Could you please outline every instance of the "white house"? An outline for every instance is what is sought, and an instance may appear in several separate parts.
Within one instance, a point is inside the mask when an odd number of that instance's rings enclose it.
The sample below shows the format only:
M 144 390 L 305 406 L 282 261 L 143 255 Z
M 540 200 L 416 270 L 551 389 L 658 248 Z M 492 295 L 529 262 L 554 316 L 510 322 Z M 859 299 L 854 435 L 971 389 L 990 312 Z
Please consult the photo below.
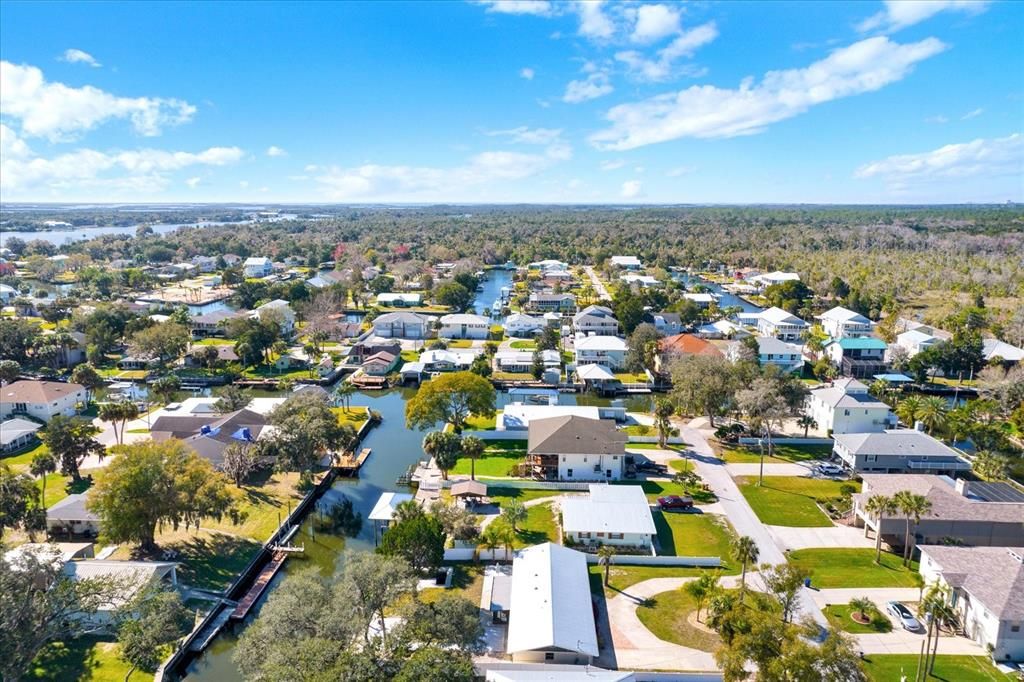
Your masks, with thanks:
M 412 501 L 415 497 L 409 493 L 402 493 L 386 491 L 381 494 L 367 518 L 375 524 L 375 538 L 377 531 L 381 532 L 389 526 L 397 508 L 401 503 Z
M 685 299 L 691 301 L 702 309 L 706 309 L 713 303 L 717 303 L 717 298 L 714 294 L 708 293 L 690 293 L 688 292 L 683 295 Z
M 555 294 L 535 293 L 530 295 L 529 300 L 529 304 L 532 309 L 542 312 L 570 312 L 575 310 L 576 304 L 575 297 L 571 294 Z
M 847 468 L 855 472 L 898 474 L 930 474 L 943 475 L 971 471 L 971 465 L 954 450 L 924 432 L 914 429 L 888 429 L 881 432 L 837 434 L 834 440 L 834 452 Z
M 660 334 L 664 336 L 674 335 L 682 332 L 685 328 L 682 322 L 681 317 L 678 313 L 664 312 L 659 312 L 655 313 L 649 313 L 644 320 L 652 323 Z
M 773 364 L 788 372 L 795 372 L 802 369 L 804 362 L 802 355 L 802 346 L 782 341 L 773 337 L 755 337 L 758 347 L 758 357 L 761 365 Z M 739 342 L 735 342 L 728 346 L 726 354 L 731 361 L 736 362 L 742 358 L 744 346 Z
M 610 308 L 596 305 L 592 305 L 585 308 L 573 316 L 573 330 L 578 333 L 589 335 L 608 336 L 614 336 L 618 333 L 619 324 Z
M 886 372 L 887 365 L 885 360 L 888 346 L 882 339 L 871 337 L 860 337 L 854 338 L 848 337 L 829 342 L 824 349 L 825 354 L 845 375 L 863 378 Z
M 783 341 L 800 341 L 802 336 L 809 326 L 805 321 L 786 311 L 777 307 L 773 307 L 765 310 L 757 316 L 757 330 L 760 335 L 766 337 L 773 337 Z
M 545 319 L 520 313 L 514 313 L 505 318 L 504 328 L 507 335 L 517 337 L 528 337 L 541 333 L 546 325 Z
M 432 318 L 417 313 L 407 312 L 393 312 L 378 316 L 372 322 L 373 331 L 376 336 L 387 338 L 422 339 L 427 338 L 430 332 Z
M 986 362 L 991 361 L 998 358 L 1007 363 L 1017 363 L 1024 360 L 1024 349 L 1018 347 L 993 338 L 988 338 L 983 340 L 983 345 L 982 354 Z
M 494 354 L 494 368 L 498 371 L 512 373 L 527 373 L 532 371 L 533 365 L 534 351 L 526 351 L 513 350 L 509 351 L 499 351 Z M 561 369 L 561 356 L 557 350 L 546 350 L 541 352 L 541 361 L 545 369 Z
M 583 553 L 552 543 L 544 543 L 517 552 L 513 565 L 506 650 L 515 663 L 588 664 L 599 654 L 586 558 Z
M 627 348 L 626 341 L 616 336 L 577 336 L 574 341 L 575 361 L 577 365 L 600 364 L 615 370 L 624 367 Z
M 880 432 L 896 426 L 896 419 L 887 404 L 878 400 L 869 394 L 867 386 L 855 379 L 846 378 L 837 381 L 830 385 L 813 389 L 808 393 L 806 413 L 816 421 L 819 428 L 831 434 L 862 433 Z
M 424 369 L 429 372 L 436 371 L 452 371 L 468 369 L 477 356 L 483 353 L 481 349 L 435 349 L 423 351 L 420 355 L 419 361 L 424 365 Z
M 472 314 L 458 313 L 445 315 L 440 318 L 440 326 L 438 332 L 438 337 L 453 339 L 487 339 L 490 332 L 490 321 L 488 317 Z
M 287 338 L 291 336 L 294 331 L 296 318 L 295 312 L 291 309 L 287 301 L 280 299 L 275 299 L 255 308 L 250 314 L 250 317 L 257 318 L 263 321 L 267 319 L 275 319 L 279 324 L 282 336 Z
M 950 589 L 950 603 L 959 615 L 961 626 L 968 636 L 986 649 L 990 647 L 993 661 L 1024 661 L 1024 547 L 963 547 L 926 545 L 920 547 L 921 555 L 919 571 L 926 584 L 939 584 Z
M 658 280 L 654 277 L 649 275 L 643 275 L 631 272 L 626 274 L 620 275 L 619 279 L 629 285 L 637 284 L 644 288 L 655 286 L 659 284 Z
M 52 534 L 97 535 L 100 529 L 100 518 L 96 513 L 88 510 L 86 505 L 88 498 L 87 493 L 80 493 L 67 496 L 50 507 L 46 512 L 46 519 L 47 531 Z
M 0 303 L 8 303 L 18 296 L 18 292 L 15 288 L 5 284 L 0 284 Z
M 871 336 L 874 325 L 867 317 L 841 306 L 837 306 L 816 317 L 820 322 L 825 333 L 833 339 L 852 338 Z
M 571 415 L 530 421 L 528 432 L 527 465 L 533 477 L 543 480 L 566 480 L 570 481 L 621 480 L 624 469 L 626 434 L 616 429 L 614 421 L 602 419 L 596 420 Z
M 382 293 L 377 295 L 376 301 L 377 305 L 395 307 L 414 307 L 422 305 L 422 295 L 418 293 Z
M 567 263 L 552 259 L 544 260 L 533 262 L 528 265 L 528 269 L 533 270 L 568 270 L 569 267 Z
M 36 441 L 37 437 L 36 433 L 42 427 L 38 424 L 23 418 L 14 418 L 0 422 L 0 452 L 5 454 L 14 452 Z
M 270 258 L 264 257 L 249 257 L 244 261 L 243 270 L 245 277 L 250 278 L 263 278 L 269 276 L 273 271 L 273 264 Z
M 60 415 L 70 417 L 76 415 L 76 406 L 86 402 L 86 389 L 79 384 L 50 381 L 22 380 L 0 387 L 0 419 L 5 420 L 13 415 L 26 415 L 47 423 L 53 416 Z
M 745 338 L 751 335 L 747 330 L 733 322 L 725 319 L 721 319 L 712 323 L 704 324 L 697 328 L 697 334 L 703 338 L 716 339 L 740 339 Z
M 653 539 L 657 533 L 648 501 L 642 487 L 638 485 L 622 485 L 590 484 L 588 497 L 565 497 L 561 503 L 562 527 L 566 538 L 579 545 L 590 547 L 596 547 L 604 544 L 633 548 L 649 552 L 653 552 Z
M 635 256 L 612 256 L 610 260 L 611 266 L 629 270 L 638 270 L 642 268 L 642 264 L 639 258 Z
M 524 403 L 516 401 L 505 405 L 497 415 L 496 422 L 496 430 L 517 431 L 527 431 L 532 422 L 550 418 L 572 416 L 595 421 L 605 419 L 620 422 L 626 419 L 626 408 L 621 406 L 596 406 Z
M 757 283 L 763 287 L 767 287 L 772 285 L 790 281 L 800 281 L 800 274 L 793 272 L 774 271 L 766 274 L 760 274 L 749 278 L 749 281 Z
M 895 345 L 902 348 L 906 351 L 908 357 L 912 357 L 925 350 L 941 342 L 941 339 L 918 329 L 913 329 L 897 335 Z

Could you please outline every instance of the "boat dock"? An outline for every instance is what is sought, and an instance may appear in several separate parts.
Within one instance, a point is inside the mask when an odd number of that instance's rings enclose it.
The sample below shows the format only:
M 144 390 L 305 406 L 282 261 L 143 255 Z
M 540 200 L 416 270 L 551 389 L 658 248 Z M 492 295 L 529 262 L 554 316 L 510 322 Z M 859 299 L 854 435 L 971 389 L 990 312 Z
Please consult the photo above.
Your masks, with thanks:
M 356 457 L 350 453 L 341 456 L 338 460 L 337 467 L 341 475 L 346 476 L 357 476 L 359 470 L 369 457 L 372 451 L 370 448 L 363 448 Z
M 253 583 L 248 591 L 237 604 L 230 618 L 236 620 L 244 620 L 252 608 L 267 588 L 270 582 L 282 567 L 289 554 L 282 551 L 275 551 L 270 561 L 262 570 Z
M 214 618 L 210 620 L 199 634 L 189 645 L 189 650 L 193 652 L 202 652 L 222 630 L 233 615 L 233 610 L 230 606 L 237 606 L 232 602 L 225 601 L 220 610 Z

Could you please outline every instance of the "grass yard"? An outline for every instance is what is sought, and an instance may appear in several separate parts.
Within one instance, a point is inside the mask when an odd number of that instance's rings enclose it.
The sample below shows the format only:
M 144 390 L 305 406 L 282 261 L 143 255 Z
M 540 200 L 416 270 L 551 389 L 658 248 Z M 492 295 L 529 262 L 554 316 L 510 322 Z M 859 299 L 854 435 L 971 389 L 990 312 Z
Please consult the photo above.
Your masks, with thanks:
M 761 521 L 765 524 L 794 527 L 827 527 L 833 525 L 826 514 L 819 508 L 818 503 L 841 499 L 841 486 L 853 486 L 858 492 L 861 484 L 851 481 L 837 481 L 799 477 L 774 476 L 766 477 L 763 486 L 757 486 L 757 477 L 735 477 L 737 485 Z
M 512 475 L 512 470 L 519 462 L 523 461 L 525 454 L 523 450 L 493 450 L 487 449 L 475 464 L 475 472 L 477 476 L 490 477 L 507 477 Z M 471 471 L 472 460 L 466 456 L 458 459 L 450 474 L 469 475 Z
M 473 343 L 472 340 L 466 339 L 452 339 L 450 340 L 446 340 L 446 343 L 449 349 L 462 349 L 471 348 Z
M 35 658 L 31 669 L 27 671 L 24 679 L 41 681 L 64 682 L 68 680 L 88 680 L 92 682 L 123 682 L 131 666 L 119 657 L 119 645 L 111 638 L 85 636 L 66 642 L 54 642 L 43 648 Z M 139 680 L 152 676 L 137 670 L 133 677 Z
M 437 600 L 446 593 L 455 594 L 465 598 L 474 604 L 479 604 L 481 599 L 484 579 L 484 565 L 466 562 L 448 564 L 453 568 L 452 585 L 451 589 L 427 589 L 419 591 L 419 599 L 425 603 L 431 603 Z
M 419 361 L 420 353 L 416 351 L 412 350 L 403 350 L 400 355 L 401 359 L 405 362 L 415 362 Z
M 739 572 L 739 567 L 731 566 L 731 543 L 737 535 L 726 518 L 715 514 L 704 514 L 654 511 L 652 514 L 658 534 L 658 540 L 661 550 L 660 554 L 672 556 L 716 556 L 722 559 L 724 573 L 731 574 Z
M 637 617 L 653 634 L 661 640 L 704 651 L 713 652 L 721 645 L 721 640 L 717 633 L 706 631 L 691 624 L 689 619 L 696 609 L 696 600 L 681 588 L 659 594 L 643 602 L 636 610 Z M 701 618 L 705 619 L 706 603 L 702 608 Z
M 90 488 L 93 482 L 89 475 L 96 470 L 80 470 L 84 480 L 74 485 L 70 476 L 64 476 L 58 472 L 51 473 L 46 476 L 46 488 L 43 502 L 46 509 L 72 494 L 76 494 L 84 492 Z M 36 487 L 42 490 L 42 479 L 35 479 Z
M 347 410 L 343 407 L 335 407 L 330 409 L 338 416 L 339 423 L 343 424 L 347 424 L 358 430 L 361 426 L 369 417 L 369 408 L 364 406 L 350 406 Z
M 547 503 L 527 507 L 527 519 L 518 525 L 515 542 L 513 548 L 518 549 L 546 542 L 558 542 L 559 536 L 557 524 L 551 503 Z M 499 519 L 490 524 L 505 524 L 505 520 Z
M 0 464 L 8 465 L 12 470 L 17 472 L 27 470 L 33 458 L 39 453 L 47 452 L 47 445 L 38 442 L 36 445 L 20 451 L 14 454 L 0 457 Z
M 535 342 L 531 340 L 518 340 L 510 342 L 510 348 L 518 350 L 534 350 L 538 347 Z
M 630 436 L 657 436 L 657 431 L 653 426 L 644 424 L 632 424 L 621 429 Z
M 892 624 L 888 617 L 877 610 L 865 614 L 871 621 L 865 624 L 852 619 L 852 610 L 848 604 L 827 605 L 823 612 L 829 622 L 835 629 L 854 634 L 867 634 L 886 633 L 892 631 Z
M 694 567 L 621 565 L 615 565 L 614 560 L 609 570 L 609 581 L 608 590 L 615 592 L 623 592 L 633 585 L 653 578 L 682 577 L 697 577 L 703 569 Z M 592 593 L 600 594 L 603 589 L 603 575 L 604 567 L 594 564 L 588 566 Z
M 497 484 L 488 484 L 488 497 L 499 505 L 511 499 L 516 499 L 524 503 L 531 500 L 549 497 L 555 497 L 561 495 L 561 491 L 545 489 L 528 489 L 503 486 L 499 483 Z
M 497 416 L 486 417 L 477 415 L 472 415 L 467 420 L 465 430 L 470 431 L 492 431 L 496 429 L 496 424 Z
M 613 482 L 613 485 L 641 485 L 649 502 L 656 502 L 657 498 L 670 495 L 691 496 L 696 504 L 709 504 L 718 500 L 712 491 L 693 486 L 685 486 L 668 479 L 661 479 L 657 480 L 630 480 Z
M 687 446 L 684 444 L 667 444 L 663 449 L 656 443 L 641 443 L 627 442 L 626 447 L 627 451 L 634 450 L 653 450 L 670 452 L 668 451 L 679 453 L 681 457 Z M 682 462 L 679 463 L 681 468 Z
M 783 463 L 800 462 L 828 458 L 832 451 L 832 447 L 828 445 L 773 445 L 773 457 L 765 457 L 765 463 Z M 751 448 L 740 446 L 718 446 L 718 455 L 728 463 L 758 463 L 760 459 L 760 451 L 756 446 Z
M 622 383 L 642 383 L 646 384 L 648 381 L 647 375 L 643 373 L 632 373 L 625 372 L 621 373 L 614 373 L 615 378 Z
M 882 553 L 881 564 L 874 564 L 875 549 L 866 548 L 849 549 L 819 548 L 794 551 L 788 554 L 789 562 L 811 572 L 813 586 L 821 589 L 834 588 L 916 587 L 917 562 L 913 562 L 910 569 L 903 566 L 901 557 L 887 552 Z
M 509 381 L 536 381 L 531 373 L 517 373 L 496 371 L 492 374 L 491 378 L 496 380 Z
M 936 658 L 934 670 L 926 679 L 944 682 L 1009 682 L 1014 677 L 1001 673 L 986 656 L 944 655 L 940 654 Z M 900 654 L 898 655 L 870 655 L 864 657 L 863 664 L 869 680 L 873 682 L 894 682 L 900 680 L 904 674 L 909 680 L 917 670 L 918 654 Z
M 291 380 L 295 380 L 307 378 L 311 377 L 311 372 L 309 368 L 304 368 L 285 370 L 279 370 L 272 365 L 262 364 L 255 367 L 248 367 L 242 372 L 243 378 L 256 379 Z
M 198 340 L 192 341 L 192 346 L 233 346 L 236 342 L 229 339 L 214 337 L 208 337 Z

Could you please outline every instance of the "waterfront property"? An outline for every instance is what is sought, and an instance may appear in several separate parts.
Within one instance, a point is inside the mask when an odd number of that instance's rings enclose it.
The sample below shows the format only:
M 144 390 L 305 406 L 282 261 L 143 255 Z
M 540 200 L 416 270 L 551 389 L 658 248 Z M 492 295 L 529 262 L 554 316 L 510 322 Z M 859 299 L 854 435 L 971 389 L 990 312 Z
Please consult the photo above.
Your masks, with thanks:
M 438 337 L 449 339 L 471 339 L 482 340 L 488 338 L 490 331 L 490 321 L 487 317 L 471 314 L 457 313 L 442 316 L 439 321 Z
M 573 331 L 579 334 L 603 336 L 613 336 L 618 333 L 619 323 L 615 318 L 612 310 L 606 306 L 591 305 L 576 313 L 572 319 L 572 325 Z
M 887 364 L 885 360 L 887 348 L 887 344 L 881 339 L 870 337 L 851 338 L 847 337 L 828 343 L 825 347 L 825 354 L 840 370 L 845 375 L 860 378 L 865 378 L 886 372 Z
M 824 332 L 833 339 L 866 337 L 872 334 L 874 327 L 873 323 L 865 316 L 843 307 L 837 306 L 816 317 L 821 323 Z
M 896 418 L 887 404 L 870 395 L 867 386 L 855 379 L 847 378 L 811 390 L 807 399 L 807 414 L 813 418 L 820 429 L 830 434 L 864 433 L 879 432 L 896 426 Z
M 595 420 L 573 415 L 568 415 L 530 421 L 526 465 L 530 476 L 542 480 L 588 481 L 621 479 L 624 471 L 626 434 L 616 429 L 614 421 L 601 419 Z
M 954 474 L 971 471 L 971 465 L 956 451 L 922 431 L 914 429 L 888 429 L 881 432 L 840 434 L 835 437 L 834 452 L 848 469 L 858 473 Z
M 243 264 L 243 273 L 246 278 L 263 278 L 268 276 L 273 273 L 273 264 L 270 258 L 264 257 L 248 257 Z
M 776 307 L 772 307 L 765 310 L 757 316 L 757 329 L 760 336 L 771 337 L 788 342 L 800 341 L 804 332 L 810 327 L 805 321 L 786 311 Z
M 79 384 L 36 380 L 21 380 L 0 387 L 0 419 L 6 419 L 14 415 L 26 415 L 45 423 L 55 416 L 75 416 L 78 405 L 84 405 L 86 400 L 86 389 Z
M 597 364 L 605 366 L 613 370 L 619 369 L 624 366 L 627 347 L 626 341 L 616 336 L 577 336 L 574 341 L 575 361 L 577 365 Z
M 430 333 L 432 326 L 432 318 L 421 314 L 409 312 L 394 312 L 381 315 L 374 319 L 372 323 L 373 331 L 376 336 L 387 338 L 411 339 L 415 340 L 426 339 Z
M 545 294 L 535 293 L 530 295 L 529 300 L 529 305 L 531 309 L 541 312 L 571 312 L 575 310 L 576 306 L 576 302 L 575 297 L 571 294 Z
M 37 441 L 37 431 L 42 427 L 37 423 L 19 417 L 6 420 L 0 423 L 0 453 L 6 454 L 15 452 Z
M 795 372 L 802 369 L 804 362 L 800 345 L 783 341 L 773 337 L 758 336 L 754 338 L 757 342 L 759 363 L 763 366 L 770 364 L 777 366 L 786 372 Z M 744 345 L 739 342 L 732 342 L 727 348 L 726 355 L 733 362 L 739 361 L 743 356 Z
M 566 543 L 592 548 L 607 544 L 637 550 L 648 553 L 652 552 L 653 540 L 657 533 L 649 504 L 642 487 L 638 485 L 622 485 L 590 484 L 587 497 L 568 496 L 561 502 L 562 526 Z

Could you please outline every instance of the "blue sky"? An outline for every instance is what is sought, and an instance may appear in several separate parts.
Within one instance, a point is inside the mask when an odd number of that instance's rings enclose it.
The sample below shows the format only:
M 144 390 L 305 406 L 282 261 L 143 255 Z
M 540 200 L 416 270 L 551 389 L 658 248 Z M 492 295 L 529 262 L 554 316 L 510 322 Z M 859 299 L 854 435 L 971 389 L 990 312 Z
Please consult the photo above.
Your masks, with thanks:
M 692 202 L 926 203 L 1024 201 L 1024 2 L 822 2 L 558 3 L 500 0 L 487 2 L 341 3 L 3 3 L 0 7 L 0 195 L 6 201 L 114 201 L 675 203 Z

